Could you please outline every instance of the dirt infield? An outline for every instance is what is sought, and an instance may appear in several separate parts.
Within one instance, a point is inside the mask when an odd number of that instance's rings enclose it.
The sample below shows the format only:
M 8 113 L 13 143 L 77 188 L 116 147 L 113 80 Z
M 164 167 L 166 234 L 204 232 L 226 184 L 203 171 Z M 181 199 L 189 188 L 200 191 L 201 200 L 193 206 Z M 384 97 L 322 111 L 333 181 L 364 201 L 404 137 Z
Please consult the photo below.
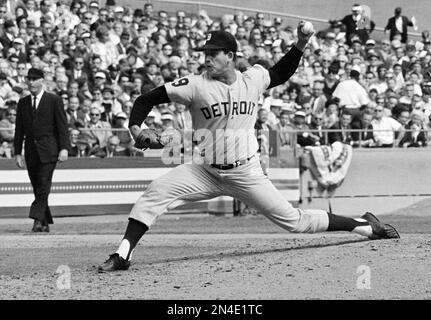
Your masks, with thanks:
M 117 247 L 127 222 L 127 215 L 69 218 L 58 218 L 49 235 L 33 235 L 27 232 L 30 226 L 29 220 L 0 219 L 0 298 L 5 299 L 281 299 L 431 299 L 431 257 L 431 217 L 425 214 L 430 208 L 430 200 L 415 206 L 416 217 L 411 215 L 408 208 L 400 214 L 384 216 L 385 220 L 397 226 L 403 235 L 401 240 L 369 241 L 359 236 L 345 233 L 305 234 L 289 234 L 260 216 L 249 216 L 245 217 L 193 215 L 162 217 L 140 244 L 134 254 L 133 263 L 129 271 L 98 275 L 95 268 Z

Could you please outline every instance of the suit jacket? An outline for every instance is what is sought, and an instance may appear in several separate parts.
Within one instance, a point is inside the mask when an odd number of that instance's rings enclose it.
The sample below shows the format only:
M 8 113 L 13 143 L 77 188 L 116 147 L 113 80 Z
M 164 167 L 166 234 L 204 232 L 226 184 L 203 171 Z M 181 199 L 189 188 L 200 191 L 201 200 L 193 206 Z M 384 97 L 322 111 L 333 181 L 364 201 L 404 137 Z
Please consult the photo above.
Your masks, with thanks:
M 130 155 L 129 149 L 120 146 L 115 150 L 111 153 L 109 152 L 107 147 L 106 146 L 102 148 L 98 147 L 97 147 L 90 151 L 89 157 L 94 157 L 105 158 L 110 157 L 127 156 L 131 156 Z
M 349 131 L 345 131 L 345 136 L 341 131 L 339 132 L 328 132 L 328 137 L 329 143 L 331 146 L 333 142 L 339 141 L 346 144 L 350 144 L 352 140 L 352 133 Z M 329 128 L 331 129 L 342 130 L 341 127 L 340 123 L 336 123 L 336 124 Z
M 82 134 L 83 138 L 88 139 L 92 146 L 93 148 L 96 144 L 97 145 L 102 148 L 106 146 L 107 144 L 108 139 L 112 134 L 111 126 L 108 122 L 102 121 L 98 121 L 95 125 L 91 123 L 87 123 L 85 130 L 82 131 Z M 91 130 L 93 129 L 103 129 L 101 130 Z
M 35 114 L 33 114 L 31 96 L 31 94 L 19 100 L 17 108 L 17 114 L 14 143 L 15 154 L 22 154 L 22 149 L 23 143 L 25 140 L 25 153 L 27 162 L 37 153 L 42 163 L 57 162 L 59 151 L 63 149 L 68 149 L 69 142 L 66 115 L 61 97 L 45 91 L 42 96 Z
M 85 119 L 85 115 L 81 110 L 77 110 L 76 113 L 76 117 L 73 115 L 67 110 L 66 112 L 68 127 L 71 128 L 84 127 L 85 125 L 86 120 Z
M 71 82 L 77 80 L 78 78 L 75 78 L 75 73 L 73 69 L 66 71 L 66 75 L 68 78 L 70 83 Z M 88 80 L 89 78 L 87 72 L 83 70 L 81 70 L 81 76 L 79 78 L 82 78 Z
M 361 129 L 365 131 L 361 132 L 353 132 L 351 133 L 352 139 L 353 141 L 357 141 L 362 140 L 360 141 L 374 140 L 373 129 L 373 127 L 370 123 L 366 128 L 365 125 L 362 121 L 353 121 L 351 127 L 352 125 L 352 129 Z
M 396 27 L 396 17 L 391 17 L 390 19 L 389 17 L 387 24 L 384 31 L 389 30 L 390 32 L 390 41 L 392 41 L 395 35 L 400 34 L 400 33 Z M 409 26 L 413 26 L 413 24 L 406 16 L 402 16 L 402 30 L 401 35 L 402 37 L 401 42 L 406 44 L 407 40 L 407 27 Z
M 353 18 L 352 14 L 348 15 L 347 15 L 341 20 L 340 21 L 345 25 L 346 31 L 346 42 L 348 45 L 352 45 L 351 39 L 356 35 L 358 36 L 363 44 L 369 39 L 369 34 L 373 31 L 375 27 L 375 23 L 371 20 L 367 21 L 368 24 L 369 22 L 369 26 L 365 28 L 358 28 L 358 24 L 357 23 Z
M 4 35 L 0 37 L 0 42 L 3 47 L 3 53 L 6 54 L 8 49 L 13 46 L 13 40 L 7 37 L 6 32 Z
M 410 132 L 406 132 L 404 136 L 402 138 L 399 143 L 399 147 L 403 147 L 405 143 L 406 145 L 407 143 L 407 147 L 425 147 L 427 144 L 427 140 L 424 132 L 422 131 L 418 134 L 416 138 L 414 138 L 411 131 Z

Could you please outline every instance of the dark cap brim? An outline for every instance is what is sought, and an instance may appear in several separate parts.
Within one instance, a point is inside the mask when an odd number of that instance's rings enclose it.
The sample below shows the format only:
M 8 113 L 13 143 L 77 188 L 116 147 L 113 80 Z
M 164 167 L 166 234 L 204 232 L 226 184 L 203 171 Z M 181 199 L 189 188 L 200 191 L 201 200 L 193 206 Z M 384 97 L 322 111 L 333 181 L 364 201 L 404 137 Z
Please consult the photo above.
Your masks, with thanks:
M 204 44 L 206 45 L 193 49 L 196 51 L 207 51 L 224 50 L 231 50 L 225 47 L 218 46 L 211 44 Z

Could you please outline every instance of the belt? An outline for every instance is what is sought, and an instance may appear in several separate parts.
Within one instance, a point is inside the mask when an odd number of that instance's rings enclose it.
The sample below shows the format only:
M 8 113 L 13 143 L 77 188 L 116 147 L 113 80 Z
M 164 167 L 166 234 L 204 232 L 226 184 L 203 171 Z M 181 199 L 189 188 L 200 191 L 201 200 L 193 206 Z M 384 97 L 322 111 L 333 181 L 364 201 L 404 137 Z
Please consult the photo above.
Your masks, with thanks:
M 215 164 L 211 164 L 211 166 L 217 169 L 222 170 L 229 170 L 237 167 L 241 165 L 243 165 L 249 162 L 254 156 L 254 155 L 246 159 L 242 160 L 238 160 L 231 164 L 223 165 Z

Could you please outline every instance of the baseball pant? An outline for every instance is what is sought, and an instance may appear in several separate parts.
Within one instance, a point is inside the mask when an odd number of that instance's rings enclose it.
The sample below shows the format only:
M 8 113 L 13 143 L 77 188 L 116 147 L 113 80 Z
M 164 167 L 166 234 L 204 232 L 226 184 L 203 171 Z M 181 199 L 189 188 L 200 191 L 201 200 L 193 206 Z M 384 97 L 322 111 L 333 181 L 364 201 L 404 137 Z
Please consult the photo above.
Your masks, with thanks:
M 230 196 L 237 199 L 254 208 L 281 227 L 291 232 L 312 233 L 326 231 L 328 226 L 328 216 L 325 210 L 303 210 L 293 207 L 274 186 L 269 179 L 263 172 L 257 156 L 254 156 L 248 163 L 229 170 L 220 170 L 205 164 L 188 163 L 176 167 L 164 175 L 154 180 L 135 204 L 130 213 L 130 217 L 144 223 L 149 227 L 154 224 L 158 217 L 170 209 L 189 202 L 205 200 L 220 196 Z

